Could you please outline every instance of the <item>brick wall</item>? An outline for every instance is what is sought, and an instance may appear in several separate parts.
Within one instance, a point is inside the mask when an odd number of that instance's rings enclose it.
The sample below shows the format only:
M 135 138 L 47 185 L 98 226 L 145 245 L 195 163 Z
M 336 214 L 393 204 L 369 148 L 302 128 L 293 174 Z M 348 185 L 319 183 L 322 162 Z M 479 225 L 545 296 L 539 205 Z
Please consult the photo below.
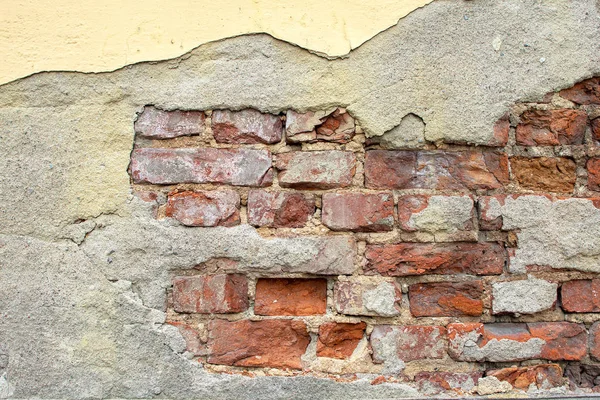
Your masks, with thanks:
M 521 244 L 529 222 L 565 204 L 600 208 L 600 79 L 594 78 L 557 93 L 551 93 L 538 103 L 518 103 L 495 124 L 495 137 L 487 147 L 472 147 L 465 143 L 429 143 L 420 136 L 404 141 L 388 137 L 366 139 L 358 122 L 343 108 L 271 115 L 252 110 L 165 111 L 147 105 L 135 121 L 136 143 L 131 156 L 130 172 L 135 194 L 150 205 L 157 219 L 198 229 L 225 229 L 242 224 L 253 225 L 264 238 L 310 236 L 315 250 L 303 267 L 274 271 L 260 261 L 261 248 L 254 249 L 257 258 L 255 267 L 241 266 L 236 259 L 217 258 L 174 273 L 168 303 L 168 322 L 178 327 L 186 341 L 189 356 L 215 372 L 255 374 L 324 374 L 350 380 L 358 372 L 379 374 L 373 382 L 410 381 L 428 393 L 445 391 L 470 392 L 482 376 L 494 376 L 519 388 L 561 386 L 567 376 L 574 385 L 595 386 L 584 377 L 600 358 L 600 280 L 595 270 L 573 264 L 559 267 L 527 259 L 529 247 Z M 417 128 L 425 126 L 418 116 L 408 115 Z M 553 248 L 542 249 L 551 257 Z

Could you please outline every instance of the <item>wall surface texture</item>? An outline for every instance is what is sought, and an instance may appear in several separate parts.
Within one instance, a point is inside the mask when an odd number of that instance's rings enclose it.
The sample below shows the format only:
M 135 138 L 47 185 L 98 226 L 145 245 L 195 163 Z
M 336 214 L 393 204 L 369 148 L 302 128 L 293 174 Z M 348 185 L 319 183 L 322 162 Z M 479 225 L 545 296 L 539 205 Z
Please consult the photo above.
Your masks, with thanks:
M 600 32 L 600 1 L 436 0 L 406 16 L 390 28 L 367 40 L 375 32 L 323 45 L 318 36 L 302 35 L 309 42 L 294 45 L 265 34 L 249 34 L 207 43 L 173 60 L 139 63 L 105 73 L 42 72 L 0 86 L 0 328 L 0 398 L 170 398 L 174 399 L 383 398 L 496 395 L 519 396 L 590 395 L 600 390 Z M 111 69 L 135 60 L 109 57 L 110 64 L 87 64 L 90 70 Z M 365 42 L 343 58 L 331 59 L 304 49 L 339 55 Z M 10 67 L 14 78 L 51 66 L 27 70 Z M 158 51 L 142 60 L 176 55 Z M 68 68 L 87 70 L 82 63 Z

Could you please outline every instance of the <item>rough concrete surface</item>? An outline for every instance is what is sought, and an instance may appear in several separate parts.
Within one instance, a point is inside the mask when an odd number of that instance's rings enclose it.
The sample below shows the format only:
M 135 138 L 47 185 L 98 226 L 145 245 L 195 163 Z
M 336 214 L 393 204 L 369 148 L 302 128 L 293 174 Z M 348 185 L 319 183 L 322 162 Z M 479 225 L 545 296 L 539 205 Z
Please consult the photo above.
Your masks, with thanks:
M 584 78 L 600 73 L 600 29 L 598 3 L 593 0 L 539 2 L 535 0 L 506 1 L 484 0 L 470 1 L 438 0 L 408 16 L 343 59 L 330 61 L 265 35 L 248 35 L 207 44 L 174 61 L 133 65 L 107 74 L 42 73 L 0 87 L 0 291 L 0 349 L 8 362 L 0 371 L 0 397 L 15 398 L 263 398 L 348 398 L 396 398 L 417 395 L 417 391 L 403 384 L 370 384 L 372 376 L 345 383 L 317 377 L 259 377 L 208 373 L 182 353 L 182 339 L 174 329 L 163 326 L 165 292 L 172 269 L 188 268 L 214 257 L 233 256 L 248 270 L 291 271 L 307 264 L 316 251 L 329 262 L 313 266 L 316 273 L 353 273 L 354 263 L 337 252 L 354 248 L 344 236 L 333 236 L 334 247 L 312 238 L 263 239 L 250 226 L 205 231 L 152 220 L 139 202 L 132 200 L 127 170 L 133 143 L 133 120 L 144 105 L 152 104 L 165 109 L 241 109 L 249 106 L 273 114 L 291 108 L 299 111 L 346 107 L 369 136 L 379 136 L 395 127 L 411 112 L 423 119 L 426 139 L 485 144 L 492 138 L 493 124 L 516 100 L 538 99 L 550 90 L 567 87 Z M 600 211 L 584 200 L 567 200 L 545 205 L 551 212 L 532 227 L 534 217 L 504 205 L 505 229 L 518 228 L 519 248 L 509 265 L 518 272 L 530 263 L 598 272 Z M 472 359 L 496 361 L 491 347 L 475 350 Z M 514 350 L 535 355 L 542 344 L 533 339 Z M 293 241 L 294 251 L 287 251 L 286 241 Z

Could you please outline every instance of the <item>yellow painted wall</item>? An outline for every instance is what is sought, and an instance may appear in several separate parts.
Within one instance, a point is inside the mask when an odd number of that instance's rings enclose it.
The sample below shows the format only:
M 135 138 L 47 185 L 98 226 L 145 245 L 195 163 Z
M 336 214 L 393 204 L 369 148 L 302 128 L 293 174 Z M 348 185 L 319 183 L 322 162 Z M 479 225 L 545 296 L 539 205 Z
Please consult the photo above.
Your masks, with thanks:
M 247 33 L 265 32 L 275 37 L 330 56 L 344 55 L 380 32 L 397 23 L 401 17 L 434 0 L 165 0 L 0 0 L 0 84 L 41 71 L 61 70 L 89 72 L 110 71 L 135 62 L 167 59 L 179 56 L 204 43 Z

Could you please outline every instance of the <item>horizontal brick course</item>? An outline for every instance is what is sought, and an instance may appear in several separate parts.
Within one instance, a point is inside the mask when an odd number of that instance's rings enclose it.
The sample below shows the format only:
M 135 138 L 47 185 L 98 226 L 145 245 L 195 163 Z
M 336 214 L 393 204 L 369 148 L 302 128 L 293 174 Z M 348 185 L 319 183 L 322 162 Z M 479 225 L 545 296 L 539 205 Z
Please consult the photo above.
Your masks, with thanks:
M 570 193 L 574 190 L 574 186 L 576 181 L 576 165 L 574 161 L 568 158 L 554 157 L 539 157 L 535 158 L 515 157 L 510 158 L 511 169 L 517 181 L 522 188 L 531 190 L 566 193 Z
M 322 223 L 333 230 L 341 231 L 345 230 L 361 232 L 389 231 L 393 229 L 394 223 L 394 203 L 392 193 L 325 193 L 322 198 Z
M 355 154 L 351 152 L 333 150 L 331 151 L 291 152 L 277 155 L 275 164 L 276 168 L 280 171 L 278 175 L 279 183 L 282 187 L 288 187 L 302 189 L 329 189 L 341 187 L 346 187 L 351 185 L 356 169 L 356 158 Z
M 271 144 L 280 142 L 282 138 L 283 128 L 283 124 L 280 117 L 276 115 L 263 113 L 253 109 L 247 109 L 239 111 L 217 110 L 213 111 L 211 118 L 211 128 L 216 141 L 220 143 L 249 144 L 260 143 Z
M 287 227 L 290 228 L 299 228 L 305 226 L 308 221 L 313 215 L 315 211 L 315 199 L 313 195 L 296 192 L 271 192 L 263 190 L 251 190 L 248 195 L 248 222 L 252 225 L 279 228 Z
M 219 190 L 217 191 L 201 191 L 191 192 L 191 191 L 175 193 L 169 195 L 165 212 L 166 216 L 174 218 L 183 224 L 189 226 L 201 226 L 205 227 L 220 226 L 231 226 L 240 224 L 240 197 L 235 191 L 229 190 Z
M 170 111 L 166 111 L 150 106 L 146 106 L 143 111 L 138 117 L 134 124 L 134 130 L 138 136 L 153 139 L 168 139 L 183 136 L 200 135 L 204 130 L 205 113 L 200 111 L 182 111 L 178 110 Z
M 378 363 L 400 361 L 406 362 L 424 359 L 438 359 L 443 358 L 446 353 L 446 328 L 437 326 L 415 326 L 376 325 L 373 330 L 370 337 L 371 345 L 373 349 L 373 360 Z
M 483 310 L 483 285 L 482 281 L 470 281 L 468 282 L 452 282 L 422 283 L 414 284 L 409 286 L 409 292 L 410 310 L 413 316 L 417 317 L 432 316 L 478 316 L 482 314 Z
M 531 146 L 579 145 L 583 143 L 583 141 L 588 119 L 587 114 L 583 111 L 567 109 L 561 109 L 557 110 L 535 110 L 527 111 L 521 115 L 521 122 L 516 129 L 516 141 L 518 145 Z
M 259 279 L 256 286 L 255 305 L 255 314 L 259 315 L 280 316 L 301 316 L 325 314 L 327 303 L 327 280 L 323 279 Z

